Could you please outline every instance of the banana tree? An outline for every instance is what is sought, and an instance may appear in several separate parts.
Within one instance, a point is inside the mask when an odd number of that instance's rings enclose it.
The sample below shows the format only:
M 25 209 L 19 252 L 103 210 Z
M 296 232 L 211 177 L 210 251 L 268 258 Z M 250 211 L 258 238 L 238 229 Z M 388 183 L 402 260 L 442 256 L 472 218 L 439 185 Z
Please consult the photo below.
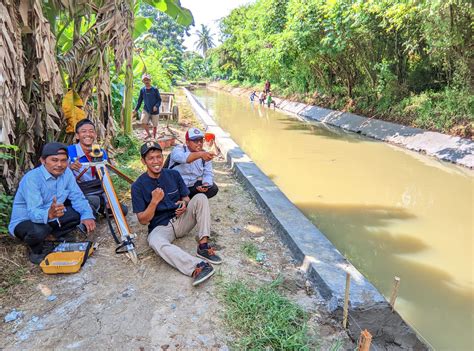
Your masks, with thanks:
M 143 3 L 150 5 L 167 14 L 180 24 L 186 26 L 194 25 L 194 20 L 192 14 L 189 10 L 182 7 L 179 0 L 143 0 Z M 131 125 L 132 117 L 133 83 L 133 58 L 131 54 L 127 59 L 126 64 L 125 82 L 124 99 L 122 113 L 122 119 L 125 134 L 130 134 L 132 130 Z M 139 22 L 135 21 L 130 23 L 140 24 L 140 30 L 148 30 L 151 26 L 151 21 L 146 25 L 143 21 Z M 141 34 L 137 27 L 130 27 L 129 29 L 130 33 L 133 33 L 138 36 Z M 139 0 L 133 4 L 133 0 L 130 0 L 134 6 L 135 10 L 138 10 Z

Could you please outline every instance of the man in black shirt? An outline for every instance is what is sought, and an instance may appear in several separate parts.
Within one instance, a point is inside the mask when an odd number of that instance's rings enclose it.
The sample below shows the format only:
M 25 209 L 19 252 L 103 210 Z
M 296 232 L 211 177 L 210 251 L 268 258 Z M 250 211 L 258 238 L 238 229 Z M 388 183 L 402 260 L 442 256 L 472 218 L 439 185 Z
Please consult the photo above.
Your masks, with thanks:
M 222 263 L 221 258 L 215 254 L 214 249 L 207 244 L 210 234 L 210 213 L 208 199 L 204 194 L 198 194 L 190 200 L 189 191 L 178 171 L 162 168 L 163 161 L 162 149 L 158 143 L 149 141 L 141 147 L 142 162 L 147 168 L 147 172 L 141 175 L 132 185 L 131 189 L 133 212 L 137 214 L 138 221 L 142 224 L 148 224 L 148 243 L 164 260 L 183 273 L 194 278 L 193 285 L 198 285 L 213 275 L 215 271 L 209 263 L 216 264 Z M 197 224 L 199 240 L 196 258 L 172 243 L 174 239 L 182 237 L 189 233 Z

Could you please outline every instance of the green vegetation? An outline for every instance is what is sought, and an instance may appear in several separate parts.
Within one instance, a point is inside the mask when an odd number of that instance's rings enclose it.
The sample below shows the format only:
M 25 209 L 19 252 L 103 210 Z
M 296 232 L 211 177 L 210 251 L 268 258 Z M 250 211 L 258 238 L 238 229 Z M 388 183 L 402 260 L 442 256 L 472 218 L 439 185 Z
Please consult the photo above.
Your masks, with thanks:
M 471 136 L 474 125 L 474 106 L 472 69 L 469 63 L 472 59 L 472 3 L 464 0 L 403 1 L 397 0 L 375 1 L 351 0 L 310 0 L 302 2 L 298 0 L 257 0 L 255 3 L 237 8 L 221 21 L 222 45 L 207 52 L 210 77 L 224 79 L 233 84 L 261 89 L 266 78 L 271 81 L 273 90 L 279 95 L 333 108 L 346 110 L 426 128 L 439 130 Z
M 8 135 L 7 143 L 22 146 L 16 161 L 1 159 L 0 163 L 7 164 L 12 171 L 7 176 L 9 186 L 18 182 L 18 177 L 37 163 L 39 150 L 45 142 L 52 141 L 71 142 L 76 122 L 86 116 L 96 122 L 101 139 L 110 140 L 110 136 L 122 129 L 130 135 L 133 96 L 141 85 L 141 74 L 148 71 L 154 78 L 154 82 L 162 89 L 169 89 L 175 76 L 180 70 L 183 49 L 181 43 L 184 26 L 189 27 L 194 21 L 190 11 L 181 7 L 179 0 L 96 0 L 87 2 L 37 1 L 29 7 L 25 2 L 13 1 L 0 15 L 0 21 L 6 25 L 0 36 L 2 41 L 10 44 L 3 49 L 5 58 L 0 65 L 0 74 L 4 79 L 5 89 L 8 93 L 5 101 L 2 122 L 3 135 Z
M 253 260 L 256 260 L 257 255 L 258 251 L 258 247 L 253 243 L 246 243 L 242 245 L 241 249 L 244 254 L 249 258 Z
M 290 301 L 279 293 L 277 289 L 282 280 L 275 280 L 274 282 L 253 288 L 241 281 L 232 281 L 221 285 L 221 298 L 225 305 L 224 313 L 226 324 L 236 337 L 234 348 L 245 350 L 309 350 L 315 348 L 315 341 L 309 337 L 307 325 L 307 316 L 300 306 Z
M 0 185 L 3 187 L 3 191 L 0 194 L 0 234 L 8 234 L 8 224 L 9 224 L 12 207 L 13 200 L 13 196 L 8 195 L 8 185 L 6 179 L 4 179 L 2 174 L 1 178 L 2 182 Z M 15 160 L 15 153 L 20 149 L 13 145 L 6 145 L 0 143 L 0 162 L 3 161 L 5 162 L 2 167 L 7 167 L 6 161 Z
M 13 198 L 14 197 L 6 195 L 3 191 L 1 194 L 0 192 L 0 234 L 8 234 L 8 226 L 10 219 L 11 212 L 12 208 Z
M 9 270 L 8 274 L 2 274 L 2 276 L 6 279 L 2 279 L 1 283 L 0 284 L 0 295 L 5 294 L 7 293 L 10 288 L 23 283 L 24 279 L 24 277 L 27 273 L 27 269 L 20 267 L 10 267 Z
M 142 174 L 144 169 L 141 162 L 139 149 L 142 143 L 140 140 L 133 136 L 124 134 L 118 134 L 114 140 L 114 147 L 116 150 L 114 160 L 116 163 L 119 170 L 134 180 L 140 175 Z M 130 184 L 119 176 L 114 176 L 113 179 L 114 186 L 119 197 L 122 198 L 130 193 Z
M 202 24 L 201 26 L 201 30 L 197 30 L 196 33 L 198 36 L 198 40 L 196 43 L 196 49 L 201 50 L 204 57 L 207 55 L 207 51 L 215 46 L 214 42 L 213 41 L 213 36 L 210 31 L 210 30 L 206 25 Z

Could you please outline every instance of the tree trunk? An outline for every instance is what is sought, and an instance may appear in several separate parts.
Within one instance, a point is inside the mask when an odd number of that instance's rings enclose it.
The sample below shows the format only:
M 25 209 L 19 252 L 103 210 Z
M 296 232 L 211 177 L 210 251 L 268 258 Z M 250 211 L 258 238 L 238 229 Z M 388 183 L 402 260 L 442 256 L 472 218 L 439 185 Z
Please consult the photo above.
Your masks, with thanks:
M 127 61 L 126 64 L 125 82 L 124 97 L 121 120 L 125 134 L 130 135 L 132 132 L 132 110 L 133 88 L 133 66 L 132 68 L 133 57 L 131 54 L 130 57 Z
M 131 47 L 129 48 L 130 54 L 126 62 L 125 84 L 124 93 L 124 97 L 122 109 L 122 114 L 121 118 L 123 130 L 126 135 L 130 135 L 132 132 L 132 112 L 133 90 L 133 42 Z M 133 18 L 130 22 L 130 26 L 129 30 L 132 35 L 134 28 L 134 23 Z M 130 8 L 133 9 L 134 7 L 134 0 L 130 0 Z

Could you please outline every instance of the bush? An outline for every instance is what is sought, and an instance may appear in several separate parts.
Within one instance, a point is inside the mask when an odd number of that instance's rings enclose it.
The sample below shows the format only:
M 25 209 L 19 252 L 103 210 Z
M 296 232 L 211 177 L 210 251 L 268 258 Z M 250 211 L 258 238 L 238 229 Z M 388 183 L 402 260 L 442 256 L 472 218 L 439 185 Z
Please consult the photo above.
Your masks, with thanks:
M 6 195 L 5 193 L 1 193 L 0 196 L 0 234 L 8 234 L 8 226 L 10 219 L 12 209 L 13 197 L 11 196 Z
M 453 88 L 447 88 L 440 92 L 433 92 L 431 91 L 411 96 L 401 101 L 394 109 L 397 113 L 410 116 L 413 120 L 414 125 L 421 128 L 441 130 L 446 132 L 456 124 L 474 123 L 474 96 L 467 91 Z

